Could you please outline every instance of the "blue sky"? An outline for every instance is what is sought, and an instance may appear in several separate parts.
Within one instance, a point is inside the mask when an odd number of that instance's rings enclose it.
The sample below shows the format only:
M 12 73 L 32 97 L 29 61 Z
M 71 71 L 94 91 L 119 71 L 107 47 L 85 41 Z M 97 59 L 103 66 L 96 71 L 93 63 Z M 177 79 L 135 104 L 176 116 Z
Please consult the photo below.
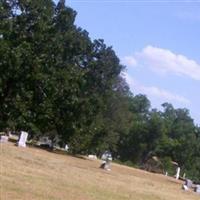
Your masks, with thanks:
M 161 109 L 161 104 L 165 102 L 169 102 L 173 104 L 175 108 L 188 108 L 192 117 L 196 123 L 200 124 L 200 96 L 197 89 L 200 87 L 200 46 L 199 42 L 200 32 L 200 1 L 182 1 L 178 0 L 174 1 L 142 0 L 130 0 L 126 1 L 112 0 L 68 0 L 67 4 L 78 12 L 76 20 L 76 24 L 89 32 L 91 39 L 103 38 L 108 46 L 112 46 L 122 63 L 127 66 L 126 70 L 124 74 L 134 95 L 141 93 L 147 95 L 151 102 L 152 107 Z

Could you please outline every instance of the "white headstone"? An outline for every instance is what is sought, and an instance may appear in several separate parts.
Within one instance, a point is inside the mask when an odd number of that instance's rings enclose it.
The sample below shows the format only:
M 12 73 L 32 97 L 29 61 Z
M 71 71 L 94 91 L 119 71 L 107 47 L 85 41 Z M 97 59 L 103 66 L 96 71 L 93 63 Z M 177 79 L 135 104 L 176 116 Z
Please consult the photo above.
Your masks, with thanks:
M 95 155 L 89 154 L 91 155 L 88 155 L 89 160 L 90 159 L 97 160 L 97 156 Z
M 65 151 L 68 151 L 69 149 L 69 147 L 66 143 L 64 150 L 65 148 Z
M 188 185 L 184 185 L 182 186 L 183 190 L 187 190 L 186 191 L 190 189 L 186 186 Z
M 111 170 L 110 166 L 111 168 L 111 161 L 109 160 L 107 160 L 105 164 L 104 169 L 110 171 Z
M 178 181 L 180 174 L 180 167 L 178 167 L 176 171 L 176 178 Z
M 112 156 L 110 152 L 109 151 L 105 151 L 101 157 L 102 160 L 108 160 L 112 161 Z
M 196 185 L 195 190 L 195 192 L 200 193 L 200 185 Z
M 12 136 L 12 132 L 10 131 L 8 131 L 8 136 L 11 137 Z
M 22 147 L 26 147 L 26 142 L 28 137 L 28 133 L 23 131 L 21 131 L 20 140 L 19 138 L 18 146 Z
M 0 138 L 0 142 L 3 143 L 9 142 L 8 141 L 8 136 L 1 136 Z
M 192 180 L 188 179 L 186 179 L 185 184 L 188 188 L 192 188 L 193 184 Z
M 38 143 L 37 141 L 37 145 L 42 146 L 46 145 L 47 146 L 51 147 L 52 145 L 52 140 L 50 140 L 48 136 L 42 136 L 44 137 L 40 137 Z

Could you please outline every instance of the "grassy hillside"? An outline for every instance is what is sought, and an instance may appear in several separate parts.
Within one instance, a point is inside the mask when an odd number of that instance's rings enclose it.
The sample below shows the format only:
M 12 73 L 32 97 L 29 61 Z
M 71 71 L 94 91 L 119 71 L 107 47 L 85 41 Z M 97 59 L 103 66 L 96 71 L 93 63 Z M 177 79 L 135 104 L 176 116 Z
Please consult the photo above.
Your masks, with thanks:
M 106 171 L 99 169 L 100 161 L 92 161 L 87 159 L 79 158 L 53 153 L 47 151 L 34 148 L 20 148 L 13 145 L 13 143 L 9 143 L 7 144 L 0 144 L 0 199 L 3 200 L 59 200 L 138 200 L 190 200 L 200 199 L 200 196 L 192 192 L 186 192 L 181 190 L 181 182 L 169 177 L 150 173 L 144 171 L 115 164 L 112 165 L 112 171 Z

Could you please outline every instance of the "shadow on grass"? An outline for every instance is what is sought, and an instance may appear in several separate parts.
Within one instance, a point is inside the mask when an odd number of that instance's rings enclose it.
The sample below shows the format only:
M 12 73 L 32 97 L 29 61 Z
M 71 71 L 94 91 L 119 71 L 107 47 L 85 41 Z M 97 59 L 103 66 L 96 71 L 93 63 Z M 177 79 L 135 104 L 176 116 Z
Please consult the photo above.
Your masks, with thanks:
M 85 157 L 86 156 L 75 154 L 70 153 L 72 152 L 63 151 L 65 150 L 56 149 L 52 148 L 47 145 L 41 145 L 39 146 L 35 144 L 29 143 L 26 144 L 27 147 L 39 149 L 44 150 L 48 152 L 60 155 L 66 155 L 74 157 L 79 159 L 88 160 L 90 160 Z M 13 146 L 17 146 L 18 140 L 10 138 L 9 137 L 9 142 L 13 143 L 15 145 Z

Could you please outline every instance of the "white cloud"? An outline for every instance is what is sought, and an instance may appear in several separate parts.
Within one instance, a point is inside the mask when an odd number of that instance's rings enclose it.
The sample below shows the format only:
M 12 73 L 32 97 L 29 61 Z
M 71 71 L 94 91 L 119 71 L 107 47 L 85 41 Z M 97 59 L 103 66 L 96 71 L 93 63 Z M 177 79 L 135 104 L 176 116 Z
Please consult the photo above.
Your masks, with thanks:
M 185 104 L 189 104 L 190 102 L 189 100 L 184 97 L 180 96 L 181 95 L 174 94 L 170 92 L 163 89 L 161 89 L 157 87 L 154 86 L 150 87 L 145 86 L 141 86 L 140 88 L 142 92 L 143 93 L 147 94 L 149 96 L 156 97 L 164 100 L 165 101 L 170 101 L 168 102 L 174 101 Z
M 131 90 L 136 92 L 139 93 L 146 94 L 148 97 L 153 98 L 157 98 L 163 101 L 163 102 L 167 101 L 171 102 L 172 101 L 178 102 L 179 103 L 188 105 L 191 102 L 188 99 L 180 95 L 172 93 L 169 91 L 159 88 L 155 86 L 145 86 L 140 83 L 136 80 L 132 78 L 129 74 L 125 73 L 124 75 L 125 75 L 126 80 L 129 85 Z
M 129 66 L 136 66 L 137 64 L 137 62 L 135 58 L 131 56 L 126 56 L 122 59 L 122 63 Z
M 137 63 L 146 67 L 148 67 L 152 70 L 158 73 L 165 74 L 169 74 L 169 73 L 181 76 L 186 76 L 192 79 L 196 80 L 200 80 L 200 64 L 199 64 L 195 61 L 187 58 L 186 56 L 174 53 L 169 50 L 155 47 L 151 46 L 147 46 L 140 52 L 136 53 L 132 56 L 128 56 L 126 57 L 129 62 L 127 62 L 127 66 L 128 66 L 132 65 L 131 64 L 132 59 L 134 64 L 135 61 L 135 66 Z

